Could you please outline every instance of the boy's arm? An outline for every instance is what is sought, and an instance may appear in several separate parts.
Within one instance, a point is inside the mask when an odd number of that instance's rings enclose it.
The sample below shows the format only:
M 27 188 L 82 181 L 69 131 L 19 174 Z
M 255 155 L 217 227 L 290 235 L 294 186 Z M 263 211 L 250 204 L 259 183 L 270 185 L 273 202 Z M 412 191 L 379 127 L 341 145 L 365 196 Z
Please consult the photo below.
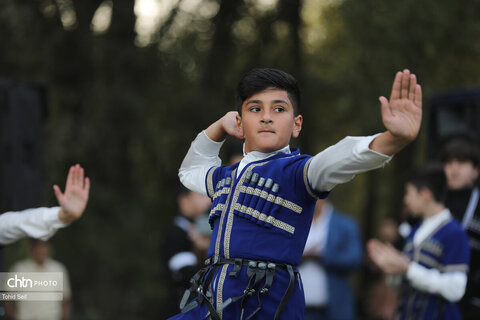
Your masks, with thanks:
M 80 218 L 84 212 L 88 199 L 90 182 L 88 178 L 84 178 L 84 170 L 78 164 L 70 168 L 67 178 L 65 193 L 62 193 L 60 189 L 56 184 L 54 187 L 54 192 L 61 207 L 29 209 L 19 212 L 8 212 L 0 215 L 0 244 L 8 244 L 26 236 L 46 240 L 52 236 L 59 229 Z
M 57 230 L 66 226 L 67 224 L 60 221 L 59 216 L 60 207 L 54 207 L 52 208 L 43 208 L 29 209 L 19 212 L 7 212 L 1 215 L 0 216 L 0 244 L 10 244 L 23 237 L 27 236 L 43 240 L 49 239 Z
M 411 75 L 408 69 L 397 73 L 393 84 L 390 101 L 384 97 L 380 97 L 383 123 L 388 130 L 383 133 L 368 137 L 347 137 L 336 144 L 326 149 L 313 157 L 307 172 L 309 181 L 314 190 L 322 192 L 331 190 L 335 185 L 350 181 L 356 174 L 382 167 L 391 160 L 392 156 L 414 140 L 419 131 L 421 120 L 421 87 L 417 84 L 415 75 Z
M 221 161 L 218 155 L 221 147 L 227 135 L 239 137 L 238 130 L 236 127 L 236 122 L 237 112 L 228 112 L 227 114 L 212 124 L 204 131 L 197 135 L 196 139 L 192 143 L 183 161 L 179 170 L 179 178 L 183 185 L 193 191 L 206 195 L 205 182 L 205 178 L 208 171 L 211 167 L 220 165 Z

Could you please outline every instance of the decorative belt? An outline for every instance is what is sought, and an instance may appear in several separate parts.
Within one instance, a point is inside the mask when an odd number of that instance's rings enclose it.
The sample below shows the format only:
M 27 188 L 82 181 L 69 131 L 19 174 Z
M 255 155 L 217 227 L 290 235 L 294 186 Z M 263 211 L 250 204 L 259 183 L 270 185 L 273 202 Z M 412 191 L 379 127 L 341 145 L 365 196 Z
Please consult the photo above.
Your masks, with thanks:
M 257 292 L 257 307 L 245 320 L 250 320 L 261 308 L 260 295 L 266 294 L 271 287 L 276 269 L 286 270 L 290 276 L 289 284 L 277 308 L 274 318 L 274 320 L 279 319 L 292 293 L 295 277 L 298 272 L 294 266 L 287 264 L 281 264 L 270 262 L 239 258 L 232 259 L 228 259 L 217 256 L 213 256 L 205 260 L 205 267 L 198 271 L 191 279 L 191 287 L 185 291 L 184 295 L 180 303 L 180 308 L 183 313 L 188 311 L 205 302 L 210 314 L 211 320 L 221 320 L 220 316 L 210 300 L 213 296 L 209 285 L 216 271 L 220 265 L 230 264 L 234 265 L 233 269 L 229 274 L 230 277 L 236 278 L 243 266 L 248 266 L 247 272 L 248 282 L 242 295 L 225 300 L 218 311 L 223 310 L 231 304 L 241 299 L 241 315 L 240 320 L 244 319 L 244 310 L 247 300 Z M 195 299 L 187 305 L 188 301 L 193 292 L 198 292 L 198 299 Z M 265 279 L 264 285 L 260 289 L 260 283 Z

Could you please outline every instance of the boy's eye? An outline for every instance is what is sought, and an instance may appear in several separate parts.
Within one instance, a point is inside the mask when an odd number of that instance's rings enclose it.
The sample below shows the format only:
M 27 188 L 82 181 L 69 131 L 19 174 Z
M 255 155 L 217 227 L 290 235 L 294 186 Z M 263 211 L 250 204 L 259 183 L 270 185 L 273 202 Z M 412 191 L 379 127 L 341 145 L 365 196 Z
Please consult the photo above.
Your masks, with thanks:
M 280 106 L 276 107 L 274 109 L 275 112 L 281 112 L 285 111 L 285 108 Z
M 259 112 L 260 111 L 260 107 L 256 106 L 252 107 L 249 109 L 249 111 L 254 112 Z

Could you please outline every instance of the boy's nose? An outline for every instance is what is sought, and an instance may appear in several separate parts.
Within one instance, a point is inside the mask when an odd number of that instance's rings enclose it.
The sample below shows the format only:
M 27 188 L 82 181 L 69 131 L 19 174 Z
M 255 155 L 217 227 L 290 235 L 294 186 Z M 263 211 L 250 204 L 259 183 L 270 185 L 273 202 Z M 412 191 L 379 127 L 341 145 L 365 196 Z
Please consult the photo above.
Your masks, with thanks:
M 266 111 L 265 110 L 262 114 L 261 122 L 264 123 L 272 123 L 273 121 L 272 117 L 271 116 L 270 112 Z

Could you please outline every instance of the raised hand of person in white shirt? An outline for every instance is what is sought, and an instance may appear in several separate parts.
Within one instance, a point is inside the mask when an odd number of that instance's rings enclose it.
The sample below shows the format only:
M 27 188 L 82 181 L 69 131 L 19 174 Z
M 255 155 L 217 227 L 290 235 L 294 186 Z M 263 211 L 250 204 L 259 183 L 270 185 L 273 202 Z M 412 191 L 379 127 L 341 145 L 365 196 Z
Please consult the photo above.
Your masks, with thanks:
M 61 207 L 58 214 L 60 220 L 65 223 L 70 223 L 80 218 L 85 210 L 88 201 L 90 185 L 90 181 L 88 177 L 84 177 L 84 169 L 78 164 L 70 167 L 66 182 L 65 191 L 63 194 L 58 185 L 53 185 L 54 192 L 58 202 Z

